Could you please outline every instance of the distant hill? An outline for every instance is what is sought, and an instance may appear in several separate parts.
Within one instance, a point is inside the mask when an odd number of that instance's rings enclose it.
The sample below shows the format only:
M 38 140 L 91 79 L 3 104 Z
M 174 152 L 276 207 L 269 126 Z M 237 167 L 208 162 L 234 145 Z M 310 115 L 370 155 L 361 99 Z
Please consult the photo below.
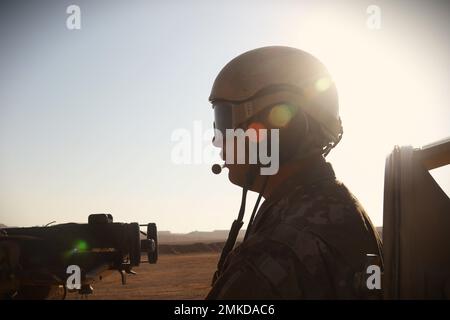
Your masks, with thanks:
M 180 244 L 161 244 L 158 246 L 159 254 L 182 254 L 203 253 L 220 253 L 224 245 L 224 242 L 212 242 L 208 243 L 202 242 L 204 243 Z
M 215 230 L 210 232 L 196 231 L 184 234 L 178 233 L 173 233 L 169 231 L 158 231 L 158 242 L 161 244 L 186 244 L 191 243 L 191 244 L 200 242 L 204 243 L 223 242 L 227 239 L 229 231 L 227 230 Z M 238 237 L 238 241 L 243 239 L 245 234 L 245 230 L 241 230 Z
M 181 233 L 173 233 L 169 231 L 158 231 L 158 240 L 160 244 L 183 244 L 206 243 L 217 243 L 224 242 L 228 236 L 229 230 L 215 230 L 210 232 L 202 231 L 195 231 L 188 233 L 183 234 Z M 242 241 L 245 234 L 245 230 L 241 230 L 238 237 L 237 241 Z M 382 238 L 382 227 L 376 227 L 377 232 L 378 232 Z

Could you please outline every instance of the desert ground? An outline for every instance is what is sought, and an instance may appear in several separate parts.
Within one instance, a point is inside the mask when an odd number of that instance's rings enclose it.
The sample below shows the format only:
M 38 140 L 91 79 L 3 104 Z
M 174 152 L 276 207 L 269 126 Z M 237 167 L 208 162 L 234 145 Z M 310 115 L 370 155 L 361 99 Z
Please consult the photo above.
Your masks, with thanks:
M 69 293 L 66 299 L 87 299 L 91 300 L 102 299 L 204 299 L 210 288 L 210 283 L 217 264 L 219 256 L 219 252 L 208 252 L 204 253 L 162 254 L 159 257 L 158 263 L 151 265 L 147 263 L 143 263 L 138 267 L 134 269 L 138 275 L 128 275 L 126 284 L 122 286 L 120 274 L 117 272 L 111 273 L 100 281 L 94 284 L 94 293 L 87 297 L 81 296 L 77 293 Z

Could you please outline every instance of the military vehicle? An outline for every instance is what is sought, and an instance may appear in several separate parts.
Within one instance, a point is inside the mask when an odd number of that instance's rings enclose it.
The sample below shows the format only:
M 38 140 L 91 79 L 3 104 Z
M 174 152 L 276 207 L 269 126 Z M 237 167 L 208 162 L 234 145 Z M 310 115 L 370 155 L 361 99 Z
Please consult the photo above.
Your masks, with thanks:
M 147 262 L 156 264 L 158 257 L 158 250 L 157 229 L 154 223 L 143 225 L 136 223 L 115 223 L 111 214 L 93 214 L 88 217 L 88 224 L 70 223 L 37 227 L 13 228 L 0 228 L 0 298 L 7 299 L 26 299 L 65 298 L 69 290 L 85 295 L 93 293 L 93 282 L 100 280 L 110 271 L 117 271 L 121 274 L 122 284 L 126 284 L 126 274 L 135 274 L 132 268 L 140 265 L 142 252 L 147 252 Z M 77 267 L 79 271 L 79 283 L 73 282 L 71 277 Z M 143 226 L 147 228 L 146 232 L 139 230 Z M 59 290 L 61 295 L 56 294 Z
M 386 160 L 384 194 L 383 231 L 383 253 L 384 263 L 383 290 L 385 299 L 450 299 L 450 201 L 447 195 L 433 178 L 429 171 L 450 164 L 450 138 L 418 148 L 407 147 L 396 147 Z

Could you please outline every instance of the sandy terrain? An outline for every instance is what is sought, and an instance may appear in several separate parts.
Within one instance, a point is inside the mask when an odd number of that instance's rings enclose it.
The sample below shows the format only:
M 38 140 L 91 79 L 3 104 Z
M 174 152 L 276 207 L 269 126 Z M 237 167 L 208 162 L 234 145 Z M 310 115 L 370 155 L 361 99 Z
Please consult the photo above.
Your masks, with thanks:
M 194 253 L 192 254 L 178 254 L 180 255 L 166 254 L 160 255 L 158 263 L 154 265 L 144 263 L 134 270 L 139 274 L 127 276 L 127 285 L 121 285 L 119 272 L 110 274 L 101 281 L 94 284 L 94 293 L 88 297 L 89 300 L 102 299 L 203 299 L 209 291 L 211 279 L 219 257 L 219 253 Z M 79 299 L 83 297 L 76 293 L 69 293 L 66 299 Z

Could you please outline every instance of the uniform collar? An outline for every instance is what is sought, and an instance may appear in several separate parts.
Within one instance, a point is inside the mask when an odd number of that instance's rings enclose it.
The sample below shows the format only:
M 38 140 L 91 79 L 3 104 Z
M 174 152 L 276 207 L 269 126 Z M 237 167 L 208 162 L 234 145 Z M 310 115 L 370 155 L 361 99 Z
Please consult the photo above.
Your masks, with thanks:
M 335 180 L 335 174 L 331 164 L 327 162 L 318 161 L 313 163 L 306 169 L 300 171 L 284 181 L 280 185 L 276 187 L 273 193 L 268 197 L 264 203 L 272 203 L 276 202 L 281 198 L 290 194 L 294 190 L 301 186 L 302 187 L 306 187 L 310 185 L 313 185 L 326 180 Z
M 331 164 L 323 161 L 318 161 L 311 164 L 308 169 L 302 170 L 291 177 L 287 179 L 278 186 L 276 188 L 272 194 L 265 200 L 259 209 L 253 224 L 254 225 L 253 232 L 257 230 L 266 211 L 274 204 L 284 197 L 289 196 L 293 191 L 298 189 L 299 187 L 304 188 L 326 181 L 335 180 L 335 174 Z

